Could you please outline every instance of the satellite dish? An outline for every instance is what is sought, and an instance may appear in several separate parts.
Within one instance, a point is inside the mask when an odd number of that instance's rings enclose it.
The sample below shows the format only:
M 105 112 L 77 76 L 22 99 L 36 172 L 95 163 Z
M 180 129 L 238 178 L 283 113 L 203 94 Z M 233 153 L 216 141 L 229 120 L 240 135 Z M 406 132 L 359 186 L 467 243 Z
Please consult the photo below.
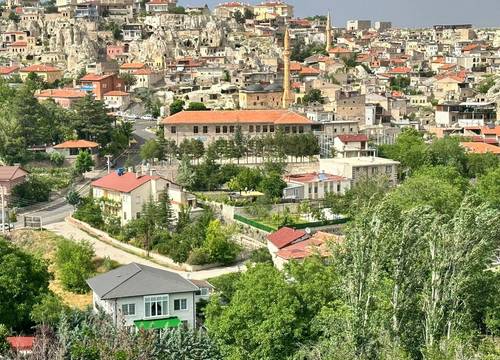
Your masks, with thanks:
M 311 234 L 311 229 L 309 228 L 305 228 L 305 232 L 308 234 Z

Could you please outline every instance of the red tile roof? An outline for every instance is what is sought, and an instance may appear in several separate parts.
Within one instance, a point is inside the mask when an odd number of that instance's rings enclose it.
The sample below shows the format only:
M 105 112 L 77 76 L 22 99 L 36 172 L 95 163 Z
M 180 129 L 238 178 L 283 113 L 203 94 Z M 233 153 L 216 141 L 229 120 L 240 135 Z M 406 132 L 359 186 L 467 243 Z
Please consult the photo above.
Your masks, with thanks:
M 19 69 L 19 67 L 17 66 L 1 66 L 0 69 L 0 75 L 8 75 L 12 73 L 13 73 Z
M 149 75 L 153 74 L 153 71 L 147 68 L 141 68 L 143 69 L 139 69 L 132 72 L 133 75 Z
M 481 132 L 485 135 L 493 135 L 500 136 L 500 126 L 495 126 L 494 128 L 490 128 L 486 126 L 482 128 Z
M 368 141 L 368 137 L 369 136 L 360 134 L 352 135 L 347 134 L 345 135 L 340 135 L 338 136 L 339 140 L 343 142 L 343 143 L 356 142 L 364 142 Z
M 389 74 L 407 74 L 411 72 L 412 70 L 411 68 L 407 67 L 395 67 L 388 71 Z
M 281 249 L 299 240 L 308 236 L 306 232 L 302 230 L 297 230 L 287 227 L 283 227 L 277 231 L 268 235 L 267 238 L 271 243 L 279 249 Z
M 20 167 L 21 166 L 0 166 L 0 181 L 9 181 L 17 179 L 22 177 L 28 174 L 28 172 Z
M 281 249 L 277 252 L 277 256 L 282 258 L 286 260 L 296 259 L 303 259 L 314 254 L 318 254 L 323 257 L 331 256 L 330 250 L 329 252 L 327 241 L 339 241 L 340 238 L 334 235 L 322 232 L 316 232 L 312 237 L 308 239 L 286 247 Z
M 27 42 L 25 41 L 17 41 L 12 43 L 8 46 L 13 47 L 25 47 L 27 46 Z
M 107 96 L 129 96 L 130 94 L 126 92 L 116 90 L 118 91 L 111 91 L 104 94 L 105 98 Z
M 216 110 L 212 111 L 183 111 L 163 119 L 162 123 L 167 125 L 186 124 L 215 124 L 260 123 L 272 123 L 278 125 L 283 124 L 289 124 L 308 125 L 313 124 L 311 120 L 303 116 L 291 111 L 283 110 Z
M 79 148 L 95 148 L 99 146 L 99 144 L 95 142 L 84 140 L 71 140 L 54 146 L 55 149 L 60 149 Z
M 500 153 L 500 147 L 486 143 L 480 142 L 460 142 L 461 146 L 465 148 L 468 151 L 473 153 L 480 154 L 491 153 L 499 155 Z
M 92 186 L 124 193 L 128 193 L 154 179 L 159 179 L 159 176 L 153 176 L 145 175 L 137 177 L 135 173 L 127 172 L 120 176 L 115 172 L 113 172 L 91 183 Z
M 6 339 L 12 348 L 18 351 L 25 350 L 32 350 L 35 338 L 36 337 L 26 336 L 18 336 L 14 337 L 7 337 Z
M 302 67 L 301 72 L 300 70 L 300 75 L 306 76 L 311 75 L 319 75 L 320 73 L 321 72 L 317 69 L 310 67 Z
M 140 69 L 145 67 L 145 64 L 143 63 L 125 63 L 120 66 L 120 69 Z
M 44 97 L 59 98 L 82 98 L 86 96 L 86 92 L 84 91 L 79 90 L 75 89 L 48 89 L 40 91 L 37 95 L 36 93 L 35 97 L 41 97 L 46 98 Z
M 61 70 L 55 67 L 48 65 L 41 64 L 37 64 L 35 65 L 28 66 L 26 67 L 21 69 L 20 71 L 25 73 L 34 72 L 38 72 L 42 73 L 47 72 L 45 73 L 52 72 L 60 72 Z
M 484 138 L 480 136 L 473 136 L 472 139 L 473 142 L 483 142 L 489 144 L 496 145 L 498 144 L 498 140 L 494 138 Z
M 105 79 L 111 76 L 113 76 L 113 74 L 102 75 L 92 74 L 87 74 L 80 78 L 80 81 L 100 81 Z

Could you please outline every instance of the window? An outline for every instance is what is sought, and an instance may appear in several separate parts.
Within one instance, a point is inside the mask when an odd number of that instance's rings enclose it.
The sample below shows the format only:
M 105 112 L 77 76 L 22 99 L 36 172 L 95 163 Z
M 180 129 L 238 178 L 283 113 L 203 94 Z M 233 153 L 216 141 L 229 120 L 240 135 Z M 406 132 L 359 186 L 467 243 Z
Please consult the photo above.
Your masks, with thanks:
M 216 133 L 220 133 L 220 130 L 221 132 L 220 126 L 216 126 Z
M 392 172 L 392 166 L 386 166 L 386 170 L 385 170 L 387 174 L 393 173 Z
M 259 133 L 260 133 L 261 129 L 261 126 L 260 125 L 256 125 L 256 132 Z
M 299 133 L 304 133 L 304 126 L 299 126 Z
M 339 182 L 337 185 L 337 193 L 340 193 L 341 191 L 341 185 Z
M 209 294 L 209 289 L 207 288 L 200 288 L 200 295 L 203 296 L 208 296 Z
M 168 295 L 163 295 L 159 296 L 149 296 L 144 298 L 145 310 L 145 318 L 152 317 L 163 316 L 169 314 L 169 309 L 168 302 L 169 298 Z
M 197 134 L 198 132 L 198 126 L 193 126 L 193 133 Z
M 229 131 L 230 133 L 234 133 L 235 129 L 235 127 L 231 125 L 230 127 L 229 125 Z
M 126 316 L 131 315 L 135 315 L 135 304 L 122 304 L 122 315 Z
M 249 132 L 252 133 L 254 132 L 254 126 L 253 125 L 249 125 Z
M 293 133 L 297 133 L 297 127 L 296 126 L 292 126 L 292 131 Z
M 174 302 L 174 310 L 176 311 L 183 310 L 187 310 L 188 308 L 187 303 L 187 299 L 175 299 Z
M 284 131 L 286 133 L 290 133 L 290 127 L 289 126 L 285 126 Z
M 268 126 L 267 125 L 263 125 L 263 132 L 266 133 L 268 132 Z
M 270 125 L 270 132 L 274 132 L 275 130 L 274 125 Z
M 170 130 L 172 134 L 175 134 L 176 132 L 176 126 L 171 126 Z
M 204 134 L 208 133 L 208 126 L 203 126 L 203 132 Z
M 227 126 L 223 126 L 222 129 L 223 129 L 223 133 L 227 133 L 228 131 Z

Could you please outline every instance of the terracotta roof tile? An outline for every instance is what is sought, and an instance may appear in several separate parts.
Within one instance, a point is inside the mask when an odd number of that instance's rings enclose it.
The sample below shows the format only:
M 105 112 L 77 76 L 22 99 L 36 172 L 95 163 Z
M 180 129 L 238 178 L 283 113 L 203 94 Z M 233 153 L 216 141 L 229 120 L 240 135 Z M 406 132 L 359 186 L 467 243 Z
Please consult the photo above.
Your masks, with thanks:
M 368 141 L 368 136 L 366 135 L 360 134 L 352 135 L 346 134 L 344 135 L 340 135 L 338 136 L 339 140 L 343 142 L 343 143 L 356 142 L 364 142 Z
M 95 148 L 99 146 L 99 144 L 91 141 L 83 140 L 71 140 L 54 146 L 55 149 L 60 149 L 79 148 Z
M 35 95 L 36 98 L 43 97 L 65 98 L 81 98 L 86 96 L 86 92 L 84 91 L 79 90 L 75 89 L 48 89 L 40 91 L 38 94 Z
M 16 179 L 24 176 L 28 174 L 28 172 L 20 167 L 21 166 L 0 166 L 0 181 L 8 181 Z
M 283 124 L 289 124 L 308 125 L 313 124 L 311 120 L 303 116 L 291 111 L 283 110 L 217 110 L 213 111 L 183 111 L 163 119 L 162 123 L 167 125 L 184 124 L 219 124 L 258 123 L 272 123 L 278 125 Z
M 0 69 L 0 75 L 8 75 L 13 73 L 17 71 L 20 68 L 17 66 L 1 66 Z
M 127 172 L 120 176 L 115 172 L 113 172 L 91 183 L 92 187 L 96 187 L 111 190 L 119 192 L 128 193 L 154 179 L 159 179 L 159 177 L 154 177 L 147 175 L 137 177 L 135 173 Z
M 483 154 L 487 153 L 500 154 L 500 147 L 498 146 L 493 145 L 481 142 L 464 142 L 460 143 L 462 147 L 464 147 L 467 151 L 478 154 Z
M 279 249 L 281 249 L 299 240 L 308 236 L 306 232 L 302 230 L 296 230 L 288 227 L 284 227 L 266 237 L 268 240 Z
M 120 66 L 120 69 L 140 69 L 145 67 L 145 64 L 143 63 L 125 63 Z

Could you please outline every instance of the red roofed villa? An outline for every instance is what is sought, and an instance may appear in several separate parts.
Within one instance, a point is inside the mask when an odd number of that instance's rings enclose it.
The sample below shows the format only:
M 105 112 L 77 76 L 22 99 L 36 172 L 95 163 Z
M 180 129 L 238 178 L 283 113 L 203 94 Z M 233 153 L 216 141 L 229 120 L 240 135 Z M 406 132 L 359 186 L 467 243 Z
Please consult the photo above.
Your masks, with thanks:
M 22 81 L 25 81 L 30 73 L 34 73 L 41 77 L 44 81 L 48 83 L 52 83 L 58 80 L 63 78 L 63 71 L 55 67 L 49 65 L 39 64 L 28 66 L 19 70 Z
M 53 149 L 58 152 L 64 155 L 66 160 L 70 163 L 73 163 L 76 159 L 77 155 L 82 151 L 86 151 L 90 153 L 96 165 L 98 161 L 98 150 L 99 144 L 95 142 L 91 141 L 83 140 L 70 140 L 54 146 Z

